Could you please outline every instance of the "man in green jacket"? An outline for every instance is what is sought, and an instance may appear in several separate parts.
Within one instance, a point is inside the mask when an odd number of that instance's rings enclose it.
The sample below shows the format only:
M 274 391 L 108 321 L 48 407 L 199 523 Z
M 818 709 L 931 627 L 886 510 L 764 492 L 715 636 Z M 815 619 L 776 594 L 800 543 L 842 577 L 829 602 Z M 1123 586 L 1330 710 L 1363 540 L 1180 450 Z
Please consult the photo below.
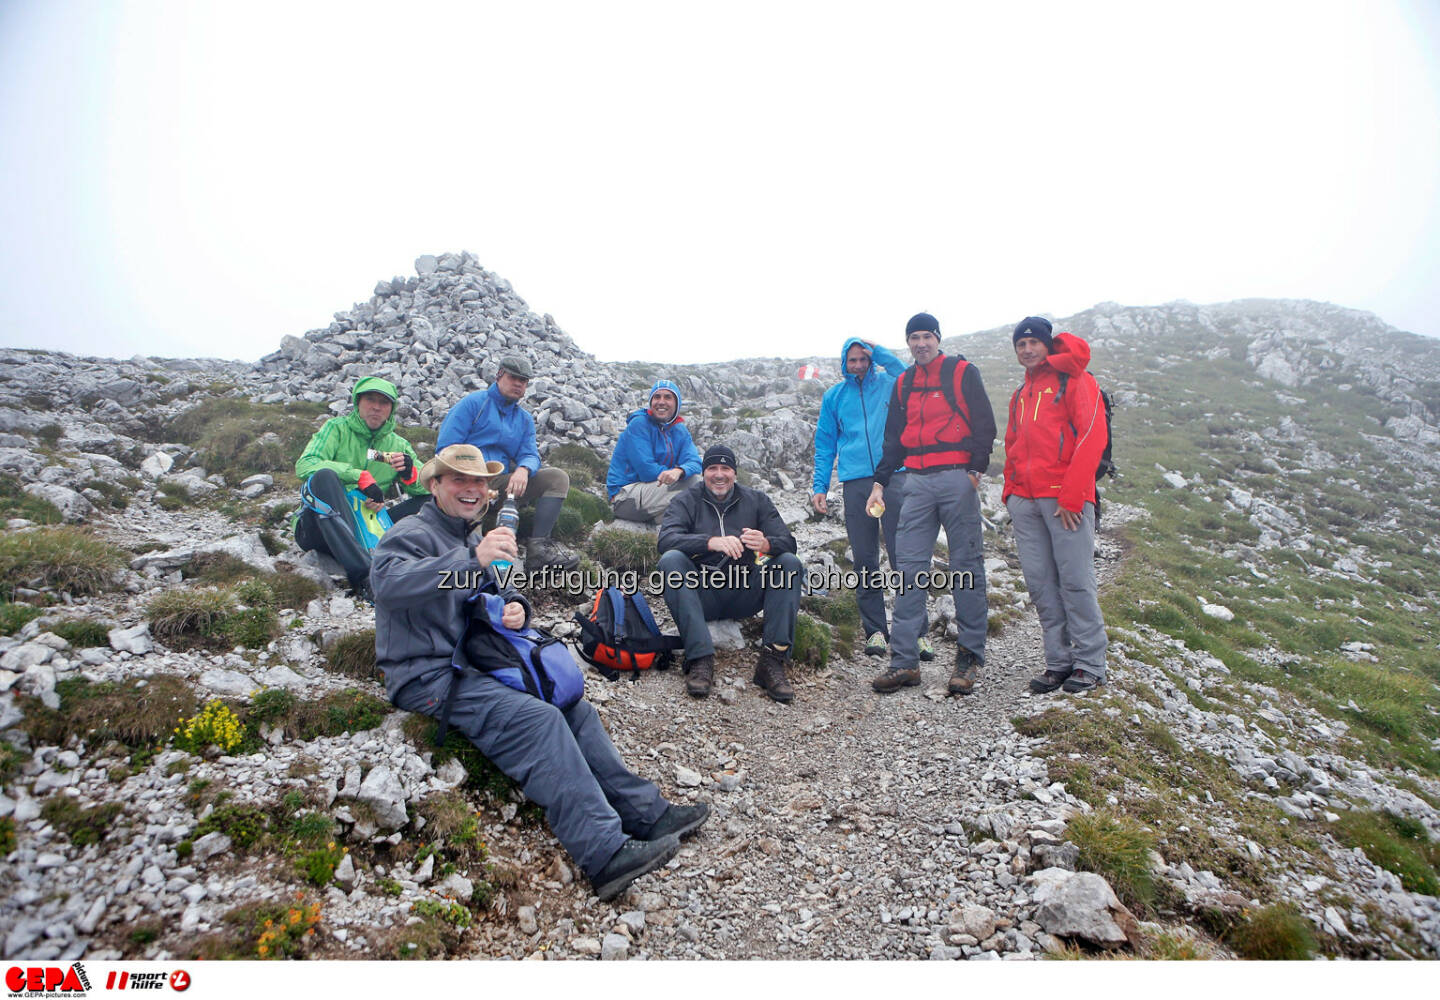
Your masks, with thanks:
M 379 512 L 392 485 L 410 497 L 386 510 L 392 522 L 416 512 L 430 496 L 418 481 L 419 463 L 413 447 L 394 431 L 394 409 L 399 396 L 395 385 L 384 379 L 369 375 L 360 379 L 352 390 L 353 411 L 326 421 L 310 440 L 295 466 L 296 475 L 305 482 L 307 495 L 319 504 L 307 500 L 294 526 L 298 546 L 333 556 L 344 568 L 352 591 L 370 600 L 370 554 L 354 531 L 347 491 L 358 490 L 366 496 L 365 508 Z M 326 516 L 316 509 L 320 504 L 334 513 Z

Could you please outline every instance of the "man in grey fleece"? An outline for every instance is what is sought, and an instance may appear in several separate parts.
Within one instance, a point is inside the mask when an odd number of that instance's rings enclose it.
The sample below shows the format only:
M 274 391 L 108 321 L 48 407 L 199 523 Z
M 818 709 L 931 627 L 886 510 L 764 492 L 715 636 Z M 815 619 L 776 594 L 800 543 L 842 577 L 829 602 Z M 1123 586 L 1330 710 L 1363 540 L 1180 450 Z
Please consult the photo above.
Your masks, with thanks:
M 503 627 L 517 630 L 529 622 L 530 605 L 515 589 L 501 588 L 490 563 L 518 558 L 513 532 L 497 527 L 477 540 L 472 536 L 493 495 L 488 482 L 504 469 L 499 462 L 487 462 L 478 447 L 458 443 L 445 448 L 423 467 L 419 477 L 435 500 L 387 532 L 375 550 L 370 579 L 375 594 L 377 659 L 391 701 L 399 708 L 433 716 L 444 714 L 496 767 L 520 784 L 526 796 L 543 807 L 553 832 L 591 880 L 599 899 L 611 900 L 637 877 L 667 862 L 678 850 L 680 837 L 698 828 L 708 816 L 708 805 L 679 806 L 668 803 L 654 785 L 627 769 L 591 705 L 584 699 L 564 710 L 505 684 L 480 668 L 455 675 L 451 660 L 467 624 L 467 599 L 477 588 L 504 597 Z

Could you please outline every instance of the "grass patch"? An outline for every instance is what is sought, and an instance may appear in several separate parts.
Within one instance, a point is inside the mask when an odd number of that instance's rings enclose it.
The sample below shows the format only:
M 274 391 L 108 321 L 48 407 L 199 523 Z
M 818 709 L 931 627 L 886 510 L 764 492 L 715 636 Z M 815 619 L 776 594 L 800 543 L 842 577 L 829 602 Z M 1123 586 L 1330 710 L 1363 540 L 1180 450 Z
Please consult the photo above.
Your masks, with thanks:
M 352 678 L 379 681 L 381 677 L 376 661 L 375 630 L 370 629 L 342 635 L 326 653 L 326 666 L 331 672 Z
M 69 642 L 72 647 L 85 648 L 108 647 L 109 625 L 89 619 L 73 619 L 50 626 L 49 631 Z
M 600 563 L 619 572 L 631 571 L 644 575 L 654 569 L 659 559 L 656 537 L 648 533 L 640 533 L 618 528 L 597 528 L 590 537 L 587 546 L 589 554 Z
M 81 847 L 102 841 L 114 824 L 123 807 L 121 803 L 111 802 L 89 807 L 82 806 L 77 799 L 63 794 L 48 797 L 41 809 L 42 818 L 68 836 L 74 846 Z
M 1292 907 L 1286 904 L 1273 904 L 1243 916 L 1225 935 L 1226 943 L 1241 957 L 1254 960 L 1284 960 L 1303 961 L 1312 958 L 1316 949 L 1316 941 L 1309 921 Z
M 1079 868 L 1099 874 L 1108 881 L 1120 899 L 1132 909 L 1149 909 L 1155 899 L 1155 879 L 1150 866 L 1149 853 L 1156 845 L 1156 835 L 1128 817 L 1108 810 L 1097 811 L 1072 817 L 1065 836 L 1079 848 Z
M 317 419 L 329 413 L 323 403 L 295 402 L 280 404 L 263 404 L 236 397 L 209 398 L 181 413 L 161 429 L 163 438 L 193 446 L 208 472 L 222 474 L 232 487 L 255 472 L 293 474 L 295 461 L 317 428 Z
M 584 538 L 593 526 L 599 523 L 612 521 L 614 516 L 609 503 L 591 494 L 572 487 L 563 504 L 552 536 L 561 541 L 577 542 Z
M 24 604 L 0 603 L 0 635 L 7 636 L 15 634 L 31 620 L 44 614 L 44 609 Z
M 797 615 L 792 652 L 792 659 L 795 664 L 823 667 L 828 664 L 831 648 L 830 628 L 803 612 Z
M 59 524 L 63 518 L 61 511 L 48 501 L 25 493 L 20 483 L 14 478 L 7 476 L 0 480 L 0 520 L 23 518 L 42 525 Z
M 63 746 L 72 737 L 83 739 L 94 746 L 109 740 L 117 741 L 131 751 L 150 751 L 166 742 L 177 725 L 196 711 L 196 700 L 189 683 L 183 678 L 163 674 L 145 678 L 93 683 L 82 678 L 70 678 L 57 683 L 56 692 L 61 702 L 60 710 L 50 710 L 37 700 L 26 702 L 24 719 L 19 724 L 36 743 Z
M 0 600 L 12 600 L 16 586 L 65 591 L 77 596 L 97 594 L 111 586 L 114 572 L 125 565 L 125 557 L 121 550 L 102 541 L 82 528 L 63 526 L 0 535 Z
M 218 651 L 237 646 L 260 648 L 277 636 L 280 631 L 275 611 L 275 593 L 259 580 L 249 580 L 233 588 L 217 589 L 174 589 L 166 591 L 151 600 L 146 608 L 153 636 L 177 650 L 206 649 Z
M 832 627 L 839 647 L 850 652 L 862 626 L 861 614 L 853 592 L 837 591 L 825 596 L 807 596 L 802 601 L 803 610 Z
M 261 724 L 282 730 L 287 738 L 307 740 L 372 729 L 379 726 L 391 709 L 388 702 L 373 695 L 354 689 L 328 693 L 318 699 L 302 699 L 286 689 L 275 688 L 263 691 L 256 695 L 245 713 L 246 726 L 256 734 Z
M 1348 847 L 1361 849 L 1373 863 L 1398 876 L 1403 886 L 1409 891 L 1431 896 L 1440 895 L 1440 884 L 1435 866 L 1440 865 L 1440 845 L 1430 842 L 1424 827 L 1416 821 L 1384 811 L 1353 811 L 1344 812 L 1331 827 L 1336 839 Z

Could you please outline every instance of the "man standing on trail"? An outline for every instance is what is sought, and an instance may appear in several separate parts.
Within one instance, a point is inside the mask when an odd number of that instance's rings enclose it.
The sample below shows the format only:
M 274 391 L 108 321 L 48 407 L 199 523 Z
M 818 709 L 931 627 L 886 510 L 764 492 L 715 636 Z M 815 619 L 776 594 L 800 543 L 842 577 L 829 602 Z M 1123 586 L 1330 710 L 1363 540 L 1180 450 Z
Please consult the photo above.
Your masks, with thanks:
M 1027 317 L 1016 326 L 1011 339 L 1025 379 L 1010 401 L 1005 440 L 1004 501 L 1011 518 L 1025 582 L 1041 623 L 1046 670 L 1029 682 L 1032 692 L 1047 693 L 1061 686 L 1066 693 L 1078 693 L 1104 683 L 1108 642 L 1098 599 L 1094 563 L 1096 512 L 1096 471 L 1109 438 L 1104 402 L 1095 378 L 1087 369 L 1091 353 L 1087 341 L 1065 331 L 1052 335 L 1052 323 L 1040 317 Z
M 867 500 L 874 482 L 874 471 L 882 455 L 889 400 L 896 378 L 904 369 L 904 363 L 887 348 L 852 337 L 843 345 L 840 361 L 842 381 L 825 392 L 817 421 L 811 504 L 822 515 L 828 512 L 827 492 L 837 460 L 843 500 L 845 525 L 855 570 L 861 579 L 855 594 L 867 640 L 864 652 L 874 657 L 887 656 L 890 631 L 886 618 L 883 587 L 866 585 L 879 573 L 879 548 L 882 534 L 892 570 L 896 565 L 896 527 L 900 515 L 904 474 L 897 474 L 883 490 L 883 510 L 877 520 L 867 509 Z M 921 638 L 921 658 L 934 659 L 928 638 Z
M 867 505 L 882 501 L 884 488 L 899 468 L 905 468 L 904 500 L 897 530 L 898 564 L 904 581 L 894 609 L 890 668 L 872 681 L 873 690 L 884 694 L 921 683 L 919 641 L 927 629 L 927 591 L 920 573 L 928 573 L 939 529 L 945 527 L 959 642 L 954 671 L 948 682 L 949 694 L 970 695 L 984 658 L 988 611 L 986 598 L 979 493 L 980 480 L 988 465 L 996 431 L 992 410 L 977 368 L 961 356 L 947 357 L 941 352 L 938 321 L 928 313 L 918 313 L 907 322 L 906 339 L 915 362 L 896 382 L 887 417 L 884 450 Z

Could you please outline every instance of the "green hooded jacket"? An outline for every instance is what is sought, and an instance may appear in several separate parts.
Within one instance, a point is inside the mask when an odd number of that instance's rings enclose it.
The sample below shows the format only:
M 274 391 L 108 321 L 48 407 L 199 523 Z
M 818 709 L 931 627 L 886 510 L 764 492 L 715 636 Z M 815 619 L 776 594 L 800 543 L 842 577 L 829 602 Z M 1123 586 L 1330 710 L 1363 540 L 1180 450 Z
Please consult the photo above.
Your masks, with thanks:
M 379 486 L 387 492 L 400 474 L 385 460 L 366 461 L 368 448 L 384 452 L 402 452 L 410 456 L 416 467 L 417 477 L 413 483 L 400 485 L 406 493 L 419 496 L 428 495 L 428 491 L 418 482 L 418 469 L 421 464 L 412 446 L 394 431 L 395 419 L 394 411 L 378 429 L 372 432 L 358 413 L 358 396 L 366 392 L 378 392 L 398 403 L 398 390 L 389 381 L 373 376 L 360 378 L 353 388 L 351 398 L 355 407 L 347 414 L 327 420 L 312 437 L 295 465 L 295 473 L 303 482 L 322 468 L 333 469 L 347 489 L 356 489 L 361 472 L 369 471 Z

